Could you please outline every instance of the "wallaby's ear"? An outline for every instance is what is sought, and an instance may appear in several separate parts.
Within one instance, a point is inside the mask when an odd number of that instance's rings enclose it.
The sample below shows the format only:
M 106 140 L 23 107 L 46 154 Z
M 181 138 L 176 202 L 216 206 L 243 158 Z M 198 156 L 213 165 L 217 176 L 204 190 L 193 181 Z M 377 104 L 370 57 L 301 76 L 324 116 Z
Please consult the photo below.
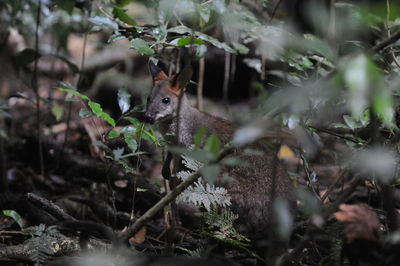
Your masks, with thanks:
M 171 82 L 172 84 L 171 90 L 176 91 L 174 92 L 179 92 L 186 87 L 190 80 L 192 76 L 193 71 L 191 66 L 186 66 L 181 72 L 177 74 L 173 77 Z
M 163 71 L 158 67 L 154 64 L 154 62 L 150 60 L 149 63 L 149 69 L 153 79 L 153 81 L 157 81 L 159 80 L 166 79 L 167 77 L 167 76 L 164 71 Z

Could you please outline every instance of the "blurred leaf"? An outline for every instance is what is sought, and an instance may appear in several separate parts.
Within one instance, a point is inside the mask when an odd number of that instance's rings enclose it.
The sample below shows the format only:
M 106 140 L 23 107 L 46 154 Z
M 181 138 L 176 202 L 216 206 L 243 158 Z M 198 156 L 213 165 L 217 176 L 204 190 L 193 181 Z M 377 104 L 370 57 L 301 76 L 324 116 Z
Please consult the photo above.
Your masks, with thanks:
M 61 9 L 65 10 L 69 15 L 72 15 L 73 10 L 75 3 L 73 0 L 58 0 L 57 3 Z
M 75 72 L 75 74 L 80 72 L 79 67 L 75 64 L 71 62 L 71 61 L 64 57 L 59 55 L 53 55 L 57 58 L 61 60 L 65 63 L 67 64 L 71 71 L 72 70 L 74 74 Z
M 93 114 L 89 109 L 85 108 L 81 108 L 79 112 L 79 116 L 82 118 L 86 118 L 92 116 Z
M 120 136 L 120 133 L 119 132 L 115 130 L 111 130 L 108 135 L 107 137 L 113 139 L 111 138 L 116 138 Z
M 132 2 L 132 0 L 115 0 L 116 5 L 120 7 L 122 7 L 126 6 Z
M 112 11 L 114 18 L 117 18 L 123 22 L 133 26 L 137 24 L 136 23 L 126 12 L 126 10 L 119 7 L 114 7 L 113 12 Z
M 368 71 L 368 60 L 366 56 L 361 54 L 351 59 L 344 64 L 344 79 L 349 89 L 349 106 L 352 112 L 353 117 L 359 117 L 362 113 L 368 106 L 368 98 L 369 94 L 370 86 L 373 85 L 370 79 Z
M 103 142 L 98 140 L 99 141 L 96 141 L 92 142 L 92 145 L 98 147 L 102 148 L 103 150 L 107 150 L 109 149 L 107 145 Z
M 286 200 L 282 199 L 283 198 L 279 198 L 274 201 L 273 207 L 274 213 L 274 217 L 276 221 L 275 226 L 276 224 L 278 234 L 282 240 L 288 240 L 290 237 L 292 231 L 293 225 L 293 218 L 290 212 L 290 208 Z
M 182 25 L 174 27 L 168 29 L 168 33 L 169 32 L 180 34 L 184 34 L 191 33 L 194 31 L 190 28 Z
M 4 210 L 2 211 L 3 215 L 10 217 L 18 224 L 20 228 L 21 228 L 25 227 L 23 226 L 23 222 L 22 218 L 16 211 L 12 210 Z
M 312 50 L 327 58 L 330 61 L 335 61 L 336 56 L 335 53 L 330 46 L 329 43 L 324 40 L 322 40 L 315 36 L 311 34 L 305 34 L 304 37 L 305 41 L 303 44 L 305 49 Z
M 122 147 L 123 148 L 118 148 L 113 150 L 113 157 L 115 161 L 117 161 L 121 159 L 124 152 L 124 148 Z
M 239 158 L 235 157 L 225 157 L 221 162 L 221 163 L 229 166 L 233 166 L 248 167 L 249 164 L 245 161 Z
M 131 46 L 130 48 L 135 50 L 142 55 L 150 55 L 154 54 L 154 50 L 151 48 L 150 47 L 148 43 L 142 39 L 136 38 L 131 40 Z
M 230 47 L 230 46 L 225 43 L 221 42 L 214 38 L 206 34 L 204 34 L 200 32 L 196 32 L 194 33 L 198 36 L 197 37 L 203 40 L 207 41 L 213 45 L 214 46 L 218 48 L 224 49 L 226 51 L 233 54 L 236 54 L 236 51 Z
M 195 148 L 199 148 L 202 143 L 204 137 L 206 133 L 206 129 L 203 127 L 202 127 L 198 129 L 194 137 L 194 142 Z
M 105 26 L 115 31 L 118 30 L 118 24 L 107 17 L 104 17 L 96 16 L 92 18 L 87 19 L 90 21 L 90 22 L 96 25 L 101 26 Z
M 51 110 L 52 113 L 55 117 L 57 122 L 58 121 L 61 119 L 61 118 L 63 114 L 64 109 L 59 105 L 54 105 Z
M 180 47 L 188 45 L 192 45 L 197 44 L 195 45 L 200 45 L 204 44 L 204 41 L 198 38 L 185 37 L 176 39 L 174 40 L 177 40 L 177 45 Z
M 117 41 L 120 40 L 126 39 L 127 37 L 123 35 L 119 34 L 114 34 L 110 36 L 107 42 L 108 43 L 112 43 Z
M 250 143 L 256 140 L 262 136 L 264 132 L 264 128 L 260 125 L 252 124 L 250 124 L 245 126 L 238 129 L 234 134 L 233 143 L 238 146 L 242 146 L 242 145 Z
M 243 64 L 244 62 L 248 67 L 252 68 L 258 72 L 259 73 L 261 73 L 261 69 L 262 63 L 261 65 L 261 60 L 257 58 L 244 58 L 243 60 Z
M 391 128 L 395 127 L 394 122 L 393 124 L 394 118 L 394 113 L 392 95 L 391 97 L 390 91 L 387 90 L 387 88 L 380 87 L 376 87 L 375 92 L 372 99 L 372 104 L 375 111 L 377 115 L 385 125 Z
M 225 43 L 221 42 L 214 38 L 208 35 L 201 32 L 195 31 L 185 26 L 181 25 L 168 29 L 168 33 L 169 32 L 180 34 L 193 34 L 199 38 L 212 44 L 213 46 L 224 49 L 224 50 L 233 54 L 236 54 L 236 51 L 230 47 L 230 46 Z
M 132 152 L 136 152 L 137 148 L 138 147 L 137 142 L 133 136 L 133 135 L 125 133 L 124 136 L 125 141 Z
M 109 124 L 114 127 L 115 127 L 115 123 L 114 119 L 109 116 L 109 114 L 105 113 L 101 107 L 100 104 L 90 101 L 89 100 L 88 104 L 94 114 L 99 117 L 103 119 Z
M 2 129 L 0 129 L 0 138 L 2 138 L 6 140 L 8 139 L 8 136 L 6 132 Z
M 31 63 L 37 59 L 41 56 L 38 52 L 30 48 L 26 48 L 20 52 L 15 56 L 15 61 L 17 65 L 22 67 L 27 65 L 30 63 Z
M 122 113 L 123 114 L 129 110 L 130 106 L 130 100 L 131 96 L 126 88 L 120 88 L 118 91 L 118 104 Z
M 61 91 L 69 93 L 82 99 L 87 100 L 91 100 L 87 96 L 80 93 L 74 89 L 68 88 L 58 87 L 57 89 Z M 62 82 L 61 81 L 61 85 L 65 86 L 68 83 Z M 71 85 L 70 83 L 69 85 Z
M 353 117 L 348 115 L 344 115 L 343 118 L 347 126 L 352 130 L 353 130 L 360 127 Z
M 216 164 L 210 164 L 212 165 L 207 165 L 201 168 L 200 171 L 201 174 L 204 179 L 211 184 L 215 184 L 214 183 L 220 171 L 220 166 Z
M 239 54 L 243 54 L 244 55 L 249 53 L 249 48 L 242 44 L 236 42 L 232 42 L 232 44 L 233 48 L 239 52 Z
M 196 47 L 196 59 L 198 59 L 204 57 L 204 56 L 207 51 L 207 46 L 205 45 L 199 45 L 197 46 Z
M 207 140 L 205 145 L 205 149 L 210 152 L 216 157 L 219 155 L 220 147 L 220 140 L 218 136 L 216 135 L 210 135 Z
M 305 215 L 310 216 L 319 212 L 321 208 L 320 201 L 309 191 L 306 188 L 302 187 L 298 187 L 296 190 L 297 193 L 297 197 L 300 202 L 300 206 Z
M 290 149 L 290 147 L 284 144 L 282 144 L 278 152 L 277 157 L 282 160 L 283 159 L 291 159 L 296 158 L 296 156 L 294 152 Z
M 129 117 L 124 117 L 124 119 L 128 120 L 131 124 L 136 125 L 140 123 L 140 122 L 137 118 Z
M 208 23 L 210 18 L 211 12 L 211 11 L 208 5 L 199 5 L 198 8 L 198 12 L 201 20 L 199 24 L 203 26 Z
M 164 24 L 165 22 L 169 21 L 172 16 L 175 9 L 176 3 L 178 1 L 174 0 L 160 0 L 159 3 L 157 10 L 158 10 L 158 19 L 160 23 L 160 24 Z

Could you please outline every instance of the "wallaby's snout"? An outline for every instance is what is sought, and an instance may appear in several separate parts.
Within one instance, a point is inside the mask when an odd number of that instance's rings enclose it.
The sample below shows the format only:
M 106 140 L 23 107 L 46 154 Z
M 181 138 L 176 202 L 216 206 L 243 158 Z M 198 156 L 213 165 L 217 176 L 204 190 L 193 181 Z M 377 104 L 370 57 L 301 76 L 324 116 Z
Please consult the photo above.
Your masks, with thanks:
M 154 124 L 155 120 L 155 116 L 154 115 L 147 112 L 144 114 L 144 121 L 151 124 Z

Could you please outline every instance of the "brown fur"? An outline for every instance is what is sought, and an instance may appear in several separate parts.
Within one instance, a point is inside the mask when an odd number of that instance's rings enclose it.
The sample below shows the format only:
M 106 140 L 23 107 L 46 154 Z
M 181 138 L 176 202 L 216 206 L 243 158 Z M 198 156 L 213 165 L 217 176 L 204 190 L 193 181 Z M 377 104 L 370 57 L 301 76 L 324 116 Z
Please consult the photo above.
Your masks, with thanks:
M 260 143 L 255 143 L 244 147 L 263 152 L 263 156 L 246 154 L 243 152 L 244 148 L 237 149 L 233 155 L 248 163 L 248 167 L 224 167 L 221 176 L 225 174 L 233 178 L 228 182 L 219 181 L 219 185 L 225 186 L 231 196 L 232 211 L 239 215 L 237 227 L 240 231 L 248 235 L 254 240 L 266 239 L 270 234 L 272 197 L 279 197 L 287 200 L 293 213 L 296 207 L 291 183 L 285 170 L 277 158 L 274 151 L 270 150 Z M 193 137 L 201 127 L 207 130 L 207 136 L 213 134 L 218 135 L 223 145 L 230 141 L 234 131 L 231 123 L 225 120 L 200 111 L 190 105 L 185 95 L 181 95 L 181 103 L 180 112 L 178 113 L 179 96 L 174 93 L 169 92 L 169 87 L 176 87 L 182 91 L 187 82 L 182 82 L 177 86 L 171 79 L 165 79 L 162 84 L 158 81 L 152 92 L 146 114 L 151 117 L 153 121 L 157 122 L 164 137 L 171 145 L 178 145 L 189 147 L 193 144 Z M 164 97 L 171 97 L 171 102 L 169 106 L 162 106 L 161 102 Z M 175 158 L 175 163 L 181 159 Z M 171 109 L 170 105 L 175 105 Z

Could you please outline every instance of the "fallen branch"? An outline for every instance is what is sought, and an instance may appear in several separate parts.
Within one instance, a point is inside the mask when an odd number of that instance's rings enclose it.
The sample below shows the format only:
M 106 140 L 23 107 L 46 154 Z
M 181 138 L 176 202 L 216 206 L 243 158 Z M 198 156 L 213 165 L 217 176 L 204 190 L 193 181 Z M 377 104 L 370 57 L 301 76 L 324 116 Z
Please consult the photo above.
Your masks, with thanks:
M 129 239 L 132 236 L 143 226 L 159 212 L 166 206 L 171 202 L 181 193 L 187 188 L 195 182 L 200 176 L 199 170 L 194 173 L 182 182 L 174 189 L 159 201 L 151 208 L 139 218 L 128 228 L 117 236 L 118 242 L 117 244 L 126 243 Z M 221 161 L 226 156 L 233 152 L 234 148 L 232 147 L 226 147 L 220 154 L 217 159 L 210 163 L 217 163 Z

